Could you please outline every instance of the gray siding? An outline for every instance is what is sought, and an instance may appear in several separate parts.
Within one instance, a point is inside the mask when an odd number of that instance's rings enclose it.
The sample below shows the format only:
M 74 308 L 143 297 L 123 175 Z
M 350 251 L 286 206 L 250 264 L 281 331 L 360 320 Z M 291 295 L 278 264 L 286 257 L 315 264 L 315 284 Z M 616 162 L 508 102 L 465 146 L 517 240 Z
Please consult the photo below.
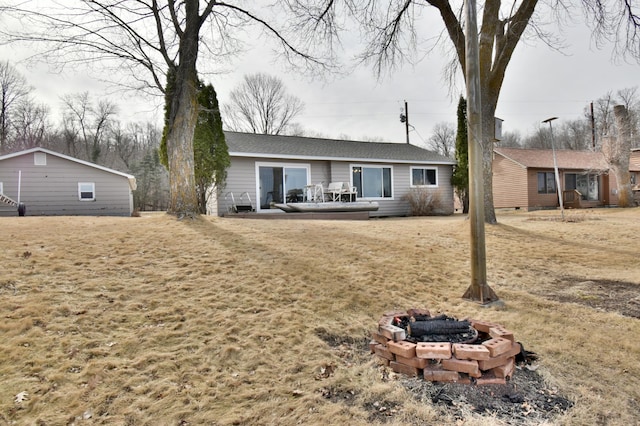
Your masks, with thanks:
M 44 215 L 96 215 L 129 216 L 131 212 L 131 191 L 128 179 L 122 176 L 52 155 L 46 153 L 46 165 L 34 165 L 34 152 L 6 159 L 0 162 L 0 180 L 3 184 L 5 194 L 17 201 L 18 195 L 18 177 L 21 170 L 21 192 L 20 201 L 26 205 L 27 216 Z M 91 182 L 95 184 L 95 201 L 80 201 L 78 194 L 78 182 Z M 0 203 L 0 216 L 17 216 L 17 209 Z
M 436 167 L 438 171 L 438 188 L 429 189 L 439 192 L 443 206 L 443 214 L 452 214 L 454 210 L 453 202 L 453 188 L 451 184 L 452 165 L 400 164 L 385 164 L 351 161 L 308 161 L 282 160 L 275 158 L 233 157 L 228 172 L 226 187 L 220 191 L 217 211 L 219 216 L 226 213 L 231 204 L 230 193 L 234 194 L 236 203 L 240 203 L 240 195 L 245 192 L 249 193 L 254 207 L 258 208 L 256 169 L 256 163 L 301 164 L 310 164 L 311 183 L 322 183 L 325 187 L 331 182 L 351 182 L 351 172 L 350 165 L 355 164 L 364 164 L 392 166 L 393 198 L 388 200 L 376 200 L 380 206 L 378 211 L 370 212 L 370 216 L 374 217 L 393 216 L 406 216 L 409 212 L 409 203 L 402 198 L 410 191 L 410 167 Z

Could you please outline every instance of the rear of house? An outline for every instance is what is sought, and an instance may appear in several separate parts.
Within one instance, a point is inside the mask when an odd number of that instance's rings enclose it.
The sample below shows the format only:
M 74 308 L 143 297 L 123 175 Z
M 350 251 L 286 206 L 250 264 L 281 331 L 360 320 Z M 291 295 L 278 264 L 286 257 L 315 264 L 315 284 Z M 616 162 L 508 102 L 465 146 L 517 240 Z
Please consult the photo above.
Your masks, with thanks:
M 219 215 L 227 214 L 233 201 L 238 205 L 250 205 L 258 213 L 283 213 L 273 204 L 285 202 L 287 195 L 299 191 L 311 184 L 321 184 L 326 188 L 331 182 L 344 182 L 357 189 L 357 199 L 376 201 L 380 208 L 374 212 L 370 212 L 370 216 L 404 216 L 409 214 L 409 204 L 405 197 L 413 187 L 435 192 L 441 204 L 439 214 L 453 214 L 453 190 L 451 179 L 454 161 L 438 154 L 409 144 L 364 142 L 229 132 L 225 132 L 231 160 L 225 188 L 220 191 L 215 212 Z
M 547 150 L 508 148 L 496 148 L 494 152 L 493 171 L 493 185 L 494 207 L 499 208 L 512 208 L 532 210 L 546 208 L 555 208 L 559 206 L 555 176 L 553 150 Z M 556 157 L 563 200 L 566 207 L 593 207 L 617 204 L 617 184 L 614 176 L 609 174 L 609 168 L 601 152 L 560 150 L 556 150 Z
M 133 191 L 136 187 L 136 181 L 134 176 L 41 148 L 36 148 L 0 157 L 0 192 L 8 199 L 24 204 L 27 216 L 48 215 L 93 215 L 130 216 L 133 211 Z M 15 205 L 5 202 L 0 204 L 0 216 L 18 216 L 18 210 Z

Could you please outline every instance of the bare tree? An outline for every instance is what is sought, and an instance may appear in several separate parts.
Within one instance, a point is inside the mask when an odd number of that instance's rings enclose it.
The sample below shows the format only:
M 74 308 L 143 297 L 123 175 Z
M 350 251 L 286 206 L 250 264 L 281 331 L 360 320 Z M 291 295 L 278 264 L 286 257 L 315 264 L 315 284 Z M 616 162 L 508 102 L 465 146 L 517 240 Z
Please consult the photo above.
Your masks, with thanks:
M 88 92 L 79 94 L 63 96 L 65 123 L 77 131 L 79 138 L 75 138 L 82 144 L 84 159 L 98 163 L 102 153 L 110 147 L 107 146 L 108 140 L 107 133 L 110 127 L 112 119 L 116 112 L 116 105 L 107 100 L 99 100 L 95 106 L 91 104 Z
M 11 116 L 12 108 L 19 101 L 30 93 L 32 89 L 28 86 L 24 77 L 17 72 L 13 66 L 7 61 L 0 61 L 0 154 L 4 153 L 7 149 L 8 137 L 9 131 L 11 127 Z
M 428 140 L 428 148 L 440 154 L 450 158 L 453 158 L 455 150 L 455 145 L 456 131 L 455 127 L 452 123 L 444 122 L 439 122 L 434 127 L 431 135 Z
M 509 147 L 518 148 L 523 146 L 523 139 L 521 133 L 517 130 L 512 131 L 504 131 L 501 140 L 497 143 L 501 147 Z
M 12 146 L 13 150 L 18 150 L 27 149 L 35 147 L 43 147 L 45 143 L 52 126 L 49 122 L 49 106 L 42 104 L 38 104 L 28 97 L 22 99 L 17 105 L 12 115 L 12 126 L 14 130 L 14 136 Z
M 276 135 L 285 134 L 295 129 L 293 121 L 304 109 L 304 103 L 297 97 L 288 93 L 281 79 L 264 73 L 254 73 L 256 74 L 245 75 L 242 83 L 230 92 L 230 101 L 223 106 L 224 121 L 229 129 L 235 131 Z
M 194 171 L 193 136 L 198 114 L 197 90 L 198 84 L 197 64 L 214 64 L 240 49 L 234 35 L 244 31 L 248 25 L 257 24 L 277 43 L 286 60 L 292 64 L 299 58 L 305 66 L 322 66 L 327 63 L 322 54 L 316 57 L 308 54 L 319 39 L 314 35 L 313 21 L 306 21 L 282 19 L 282 28 L 269 24 L 271 7 L 286 6 L 287 2 L 277 2 L 266 8 L 262 2 L 245 2 L 241 4 L 215 1 L 135 0 L 110 1 L 106 0 L 77 0 L 51 4 L 47 9 L 38 7 L 42 4 L 34 0 L 24 0 L 15 5 L 0 6 L 0 12 L 21 20 L 21 30 L 0 29 L 0 38 L 13 42 L 39 42 L 48 48 L 40 57 L 53 65 L 65 66 L 74 63 L 95 62 L 104 70 L 110 65 L 120 76 L 123 69 L 129 72 L 129 87 L 164 93 L 167 101 L 167 141 L 170 183 L 170 201 L 168 211 L 180 217 L 197 215 L 198 209 Z M 167 92 L 166 72 L 174 76 Z M 331 54 L 331 45 L 325 44 L 327 56 Z
M 631 122 L 627 108 L 623 105 L 616 105 L 613 110 L 617 132 L 616 136 L 612 134 L 603 139 L 602 147 L 602 151 L 610 166 L 612 171 L 616 178 L 618 187 L 618 204 L 622 207 L 628 207 L 632 206 L 633 195 L 631 189 L 630 173 L 629 169 L 631 145 Z
M 464 31 L 460 3 L 447 0 L 394 0 L 387 2 L 375 2 L 368 0 L 318 1 L 323 7 L 309 8 L 306 1 L 293 2 L 301 16 L 308 15 L 315 9 L 317 26 L 325 25 L 329 28 L 337 29 L 336 17 L 341 15 L 343 11 L 337 11 L 338 4 L 346 4 L 345 9 L 354 14 L 361 24 L 367 45 L 361 56 L 362 60 L 372 63 L 378 75 L 416 56 L 417 50 L 421 54 L 434 46 L 419 46 L 419 40 L 426 39 L 418 34 L 420 19 L 432 6 L 439 14 L 455 53 L 448 75 L 453 76 L 457 68 L 466 70 L 466 35 Z M 480 120 L 482 124 L 482 151 L 485 221 L 496 224 L 492 186 L 492 172 L 494 116 L 507 67 L 518 44 L 523 37 L 541 38 L 544 42 L 554 46 L 554 40 L 541 22 L 532 21 L 533 13 L 548 5 L 537 0 L 523 0 L 505 4 L 500 0 L 485 0 L 482 10 L 482 21 L 478 35 L 480 85 L 478 94 L 481 101 Z M 611 3 L 598 0 L 583 0 L 581 3 L 592 24 L 596 39 L 600 41 L 613 38 L 617 42 L 614 48 L 620 55 L 627 54 L 640 60 L 640 20 L 636 5 L 629 0 L 615 0 Z M 562 16 L 568 6 L 553 3 L 548 11 L 552 16 Z M 432 37 L 436 44 L 444 37 Z

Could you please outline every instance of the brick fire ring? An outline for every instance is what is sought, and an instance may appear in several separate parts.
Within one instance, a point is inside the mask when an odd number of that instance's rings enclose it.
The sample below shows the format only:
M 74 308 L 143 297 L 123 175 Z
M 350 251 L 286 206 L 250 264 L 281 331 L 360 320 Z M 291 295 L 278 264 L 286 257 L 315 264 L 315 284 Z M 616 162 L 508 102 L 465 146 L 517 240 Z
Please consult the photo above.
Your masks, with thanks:
M 384 313 L 378 323 L 378 329 L 372 333 L 370 345 L 371 352 L 384 365 L 391 368 L 394 372 L 413 377 L 422 377 L 426 380 L 436 382 L 448 382 L 468 384 L 506 384 L 506 380 L 510 379 L 515 369 L 515 356 L 521 352 L 521 345 L 515 341 L 513 333 L 500 324 L 472 319 L 466 319 L 479 334 L 476 343 L 425 342 L 414 343 L 407 340 L 406 330 L 393 324 L 398 319 L 412 319 L 416 316 L 431 316 L 429 310 L 412 308 L 406 311 L 393 311 Z

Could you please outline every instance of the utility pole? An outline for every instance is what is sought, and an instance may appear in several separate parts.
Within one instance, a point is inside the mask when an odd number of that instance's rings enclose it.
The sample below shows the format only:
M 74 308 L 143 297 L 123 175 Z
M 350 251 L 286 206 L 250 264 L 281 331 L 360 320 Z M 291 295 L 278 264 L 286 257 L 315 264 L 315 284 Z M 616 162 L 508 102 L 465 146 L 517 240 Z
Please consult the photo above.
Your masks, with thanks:
M 471 284 L 462 298 L 486 304 L 496 302 L 500 299 L 487 284 L 486 269 L 484 194 L 482 166 L 482 129 L 479 54 L 476 9 L 476 0 L 464 0 L 466 28 L 465 60 L 466 66 L 465 71 L 467 94 L 468 140 L 469 172 L 469 214 L 471 233 Z
M 409 123 L 408 108 L 408 104 L 406 100 L 404 102 L 404 109 L 405 110 L 401 111 L 400 118 L 400 122 L 405 123 L 406 135 L 406 143 L 408 144 L 410 143 L 409 138 Z
M 551 144 L 552 148 L 554 167 L 557 194 L 559 198 L 559 205 L 560 205 L 562 221 L 564 222 L 564 215 L 563 200 L 559 174 L 555 149 L 554 138 L 552 127 L 552 121 L 558 119 L 558 117 L 552 117 L 541 122 L 543 123 L 548 123 L 550 127 Z
M 596 136 L 595 127 L 595 122 L 594 111 L 593 102 L 591 102 L 590 105 L 590 115 L 591 113 L 590 119 L 591 123 L 592 141 L 592 148 L 595 149 L 596 145 L 596 139 L 595 134 Z

